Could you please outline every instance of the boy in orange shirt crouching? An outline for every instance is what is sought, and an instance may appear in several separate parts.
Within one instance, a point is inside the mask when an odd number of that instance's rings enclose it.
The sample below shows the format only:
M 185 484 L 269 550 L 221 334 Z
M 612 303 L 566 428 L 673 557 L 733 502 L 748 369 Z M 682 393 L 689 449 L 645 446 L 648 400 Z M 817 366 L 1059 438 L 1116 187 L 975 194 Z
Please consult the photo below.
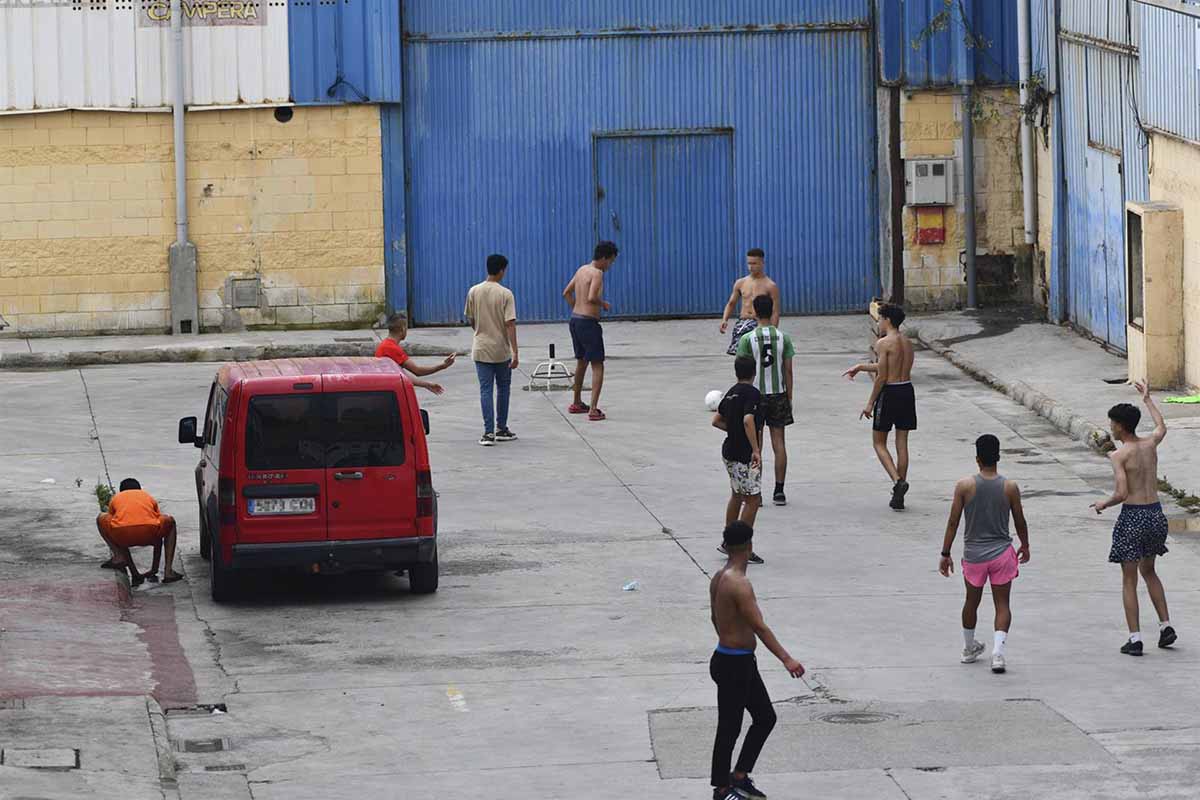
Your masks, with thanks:
M 131 477 L 121 481 L 118 493 L 110 500 L 108 512 L 102 513 L 97 517 L 97 526 L 100 534 L 110 549 L 113 557 L 101 566 L 124 571 L 128 569 L 131 586 L 138 586 L 147 580 L 157 582 L 160 557 L 164 543 L 166 547 L 166 560 L 162 583 L 171 583 L 181 580 L 183 576 L 173 570 L 173 563 L 177 540 L 176 522 L 172 517 L 161 513 L 155 499 L 148 493 L 142 490 L 139 482 Z M 138 573 L 129 548 L 151 545 L 154 549 L 152 567 L 148 573 Z

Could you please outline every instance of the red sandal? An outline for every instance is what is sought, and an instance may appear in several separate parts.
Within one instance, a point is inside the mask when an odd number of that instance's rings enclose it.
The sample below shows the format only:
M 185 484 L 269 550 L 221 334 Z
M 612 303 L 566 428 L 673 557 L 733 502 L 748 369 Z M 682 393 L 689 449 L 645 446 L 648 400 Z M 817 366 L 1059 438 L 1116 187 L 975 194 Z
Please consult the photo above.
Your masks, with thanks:
M 573 403 L 567 409 L 569 414 L 582 414 L 587 413 L 591 410 L 588 405 L 583 403 Z
M 591 410 L 588 415 L 589 421 L 602 421 L 606 419 L 606 415 L 600 409 L 596 408 Z

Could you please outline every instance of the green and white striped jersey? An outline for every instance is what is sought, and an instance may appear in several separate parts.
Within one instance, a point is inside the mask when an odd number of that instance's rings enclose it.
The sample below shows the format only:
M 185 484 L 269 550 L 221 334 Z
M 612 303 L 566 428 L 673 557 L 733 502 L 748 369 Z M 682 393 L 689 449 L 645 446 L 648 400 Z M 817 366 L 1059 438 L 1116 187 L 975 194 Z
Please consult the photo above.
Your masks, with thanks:
M 762 395 L 782 394 L 786 392 L 784 378 L 783 361 L 790 361 L 795 355 L 792 338 L 774 326 L 757 327 L 742 337 L 738 344 L 737 356 L 754 359 L 757 367 L 756 386 Z

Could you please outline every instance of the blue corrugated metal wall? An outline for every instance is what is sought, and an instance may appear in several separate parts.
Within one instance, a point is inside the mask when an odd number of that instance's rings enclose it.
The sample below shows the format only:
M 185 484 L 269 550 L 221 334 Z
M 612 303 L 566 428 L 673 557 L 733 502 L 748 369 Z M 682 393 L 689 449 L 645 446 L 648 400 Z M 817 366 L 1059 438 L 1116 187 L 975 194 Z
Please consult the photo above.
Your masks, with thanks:
M 321 104 L 351 102 L 395 103 L 401 100 L 401 50 L 400 3 L 396 0 L 288 0 L 289 57 L 292 98 L 298 104 Z
M 1164 9 L 1138 4 L 1142 43 L 1139 104 L 1144 124 L 1191 141 L 1200 141 L 1200 64 L 1197 60 L 1197 29 L 1200 24 L 1196 19 Z
M 956 39 L 962 37 L 962 26 L 955 24 L 924 36 L 933 18 L 947 9 L 946 0 L 878 0 L 878 17 L 881 79 L 888 84 L 899 84 L 909 87 L 930 87 L 954 85 L 969 76 L 978 84 L 1016 84 L 1019 78 L 1016 15 L 1016 5 L 1006 0 L 954 0 L 949 10 L 960 17 L 965 10 L 971 20 L 970 33 L 983 40 L 986 46 L 962 48 Z M 969 62 L 963 64 L 964 53 Z
M 732 151 L 731 204 L 717 189 L 727 166 L 712 152 L 695 166 L 696 191 L 715 196 L 655 211 L 650 223 L 657 232 L 652 263 L 670 263 L 669 280 L 638 284 L 648 265 L 619 260 L 609 282 L 639 288 L 613 311 L 643 315 L 718 312 L 734 279 L 744 273 L 742 253 L 751 245 L 765 248 L 769 272 L 779 280 L 786 313 L 857 310 L 878 291 L 875 190 L 875 101 L 869 11 L 866 1 L 799 3 L 770 0 L 755 2 L 506 2 L 491 4 L 418 0 L 405 4 L 405 139 L 409 187 L 407 256 L 411 310 L 417 323 L 457 322 L 466 289 L 480 278 L 487 253 L 504 252 L 512 263 L 508 277 L 524 320 L 561 318 L 567 310 L 559 293 L 575 268 L 589 259 L 599 228 L 594 154 L 596 137 L 624 133 L 696 135 L 728 129 Z M 732 216 L 729 238 L 704 240 L 698 246 L 728 248 L 716 260 L 694 254 L 698 242 L 680 240 L 701 221 Z M 676 186 L 668 196 L 684 199 L 690 190 Z
M 1121 349 L 1125 348 L 1124 208 L 1125 200 L 1146 200 L 1149 195 L 1149 167 L 1146 140 L 1135 115 L 1138 57 L 1127 49 L 1136 46 L 1140 27 L 1134 17 L 1127 18 L 1125 0 L 1104 0 L 1098 7 L 1089 0 L 1061 0 L 1062 32 L 1057 44 L 1061 95 L 1059 99 L 1062 160 L 1059 201 L 1065 208 L 1065 230 L 1055 229 L 1055 238 L 1065 237 L 1066 316 L 1074 323 Z M 1068 21 L 1081 29 L 1068 28 Z

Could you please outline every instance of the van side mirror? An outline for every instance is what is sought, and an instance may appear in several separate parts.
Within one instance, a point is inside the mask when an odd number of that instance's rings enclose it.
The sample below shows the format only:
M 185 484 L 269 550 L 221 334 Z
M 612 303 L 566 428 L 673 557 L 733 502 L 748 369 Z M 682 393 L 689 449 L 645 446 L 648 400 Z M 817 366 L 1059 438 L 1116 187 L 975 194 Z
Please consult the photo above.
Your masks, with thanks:
M 421 409 L 420 413 L 422 421 L 423 428 L 426 435 L 430 434 L 430 420 L 429 415 L 427 410 Z
M 198 422 L 196 417 L 186 417 L 179 420 L 178 433 L 178 441 L 182 444 L 191 444 L 198 448 L 204 447 L 204 440 L 197 436 L 197 432 Z

